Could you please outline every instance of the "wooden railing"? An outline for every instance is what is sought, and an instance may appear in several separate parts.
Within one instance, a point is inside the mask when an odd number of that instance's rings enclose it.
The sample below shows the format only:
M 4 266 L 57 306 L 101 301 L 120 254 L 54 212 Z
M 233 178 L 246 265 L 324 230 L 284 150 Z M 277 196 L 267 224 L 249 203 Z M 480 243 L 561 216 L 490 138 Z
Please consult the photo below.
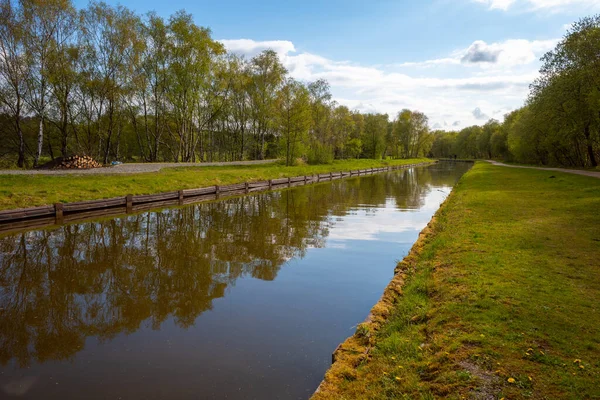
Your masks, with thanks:
M 266 181 L 259 181 L 183 190 L 146 195 L 128 195 L 123 197 L 68 203 L 57 203 L 51 206 L 46 206 L 0 211 L 0 233 L 4 232 L 76 221 L 84 219 L 103 217 L 148 210 L 166 206 L 182 205 L 260 191 L 286 188 L 327 181 L 353 176 L 357 176 L 429 164 L 425 163 L 410 164 L 378 168 L 374 168 L 342 172 L 333 172 L 322 174 L 273 179 Z

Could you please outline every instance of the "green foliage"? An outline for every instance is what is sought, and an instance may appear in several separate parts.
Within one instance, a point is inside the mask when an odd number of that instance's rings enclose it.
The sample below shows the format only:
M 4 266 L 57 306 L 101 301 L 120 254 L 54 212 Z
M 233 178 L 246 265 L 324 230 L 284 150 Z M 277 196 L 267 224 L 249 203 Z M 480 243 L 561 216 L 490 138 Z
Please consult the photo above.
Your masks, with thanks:
M 348 158 L 358 158 L 362 152 L 362 147 L 363 147 L 361 139 L 357 138 L 351 138 L 347 143 L 345 147 L 346 154 Z
M 390 140 L 393 144 L 396 157 L 409 158 L 421 156 L 429 153 L 432 143 L 432 137 L 429 131 L 428 124 L 428 118 L 422 113 L 405 109 L 400 112 L 396 120 L 392 125 Z
M 384 152 L 386 148 L 386 140 L 388 125 L 388 114 L 366 114 L 364 117 L 364 135 L 362 140 L 363 144 L 363 157 L 376 159 L 380 159 L 384 156 Z
M 287 165 L 293 165 L 294 161 L 302 152 L 311 123 L 311 115 L 309 97 L 309 92 L 305 86 L 292 79 L 288 79 L 285 84 L 279 92 L 276 100 L 277 118 L 277 125 L 281 133 L 285 160 Z
M 307 160 L 308 164 L 314 165 L 323 164 L 331 164 L 334 159 L 333 151 L 327 146 L 317 142 L 309 147 L 307 156 Z

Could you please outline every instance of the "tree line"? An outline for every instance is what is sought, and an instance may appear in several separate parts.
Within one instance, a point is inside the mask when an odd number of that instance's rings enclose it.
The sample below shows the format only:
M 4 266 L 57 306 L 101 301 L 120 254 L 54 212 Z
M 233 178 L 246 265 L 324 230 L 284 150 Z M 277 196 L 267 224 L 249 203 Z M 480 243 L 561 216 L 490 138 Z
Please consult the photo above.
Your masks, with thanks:
M 85 8 L 77 11 L 70 0 L 0 0 L 0 162 L 21 167 L 38 166 L 41 162 L 74 154 L 89 155 L 104 163 L 116 160 L 193 162 L 204 161 L 230 161 L 282 157 L 289 166 L 300 157 L 311 163 L 325 163 L 337 158 L 415 157 L 427 154 L 432 139 L 423 113 L 404 110 L 392 121 L 387 114 L 364 114 L 335 103 L 327 81 L 301 82 L 292 78 L 274 51 L 267 50 L 249 59 L 227 52 L 223 45 L 211 37 L 211 31 L 194 23 L 192 15 L 180 10 L 166 19 L 152 12 L 141 16 L 124 7 L 93 1 Z
M 539 77 L 531 84 L 529 96 L 524 106 L 507 114 L 503 123 L 493 120 L 488 121 L 484 126 L 470 126 L 458 132 L 433 132 L 434 138 L 431 152 L 435 157 L 495 158 L 522 163 L 578 167 L 596 167 L 600 158 L 600 14 L 582 19 L 572 25 L 565 36 L 554 49 L 543 56 Z

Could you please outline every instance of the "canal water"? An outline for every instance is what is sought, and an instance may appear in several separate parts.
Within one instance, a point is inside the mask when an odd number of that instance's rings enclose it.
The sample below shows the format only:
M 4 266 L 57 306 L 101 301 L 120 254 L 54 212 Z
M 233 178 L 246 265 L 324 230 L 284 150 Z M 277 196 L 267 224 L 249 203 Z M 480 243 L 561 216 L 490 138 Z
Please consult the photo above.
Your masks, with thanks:
M 205 203 L 9 235 L 0 236 L 0 398 L 49 399 L 307 399 L 316 388 L 331 362 L 331 352 L 363 321 L 393 275 L 394 266 L 407 252 L 460 176 L 469 168 L 468 164 L 441 163 L 433 166 L 414 168 Z

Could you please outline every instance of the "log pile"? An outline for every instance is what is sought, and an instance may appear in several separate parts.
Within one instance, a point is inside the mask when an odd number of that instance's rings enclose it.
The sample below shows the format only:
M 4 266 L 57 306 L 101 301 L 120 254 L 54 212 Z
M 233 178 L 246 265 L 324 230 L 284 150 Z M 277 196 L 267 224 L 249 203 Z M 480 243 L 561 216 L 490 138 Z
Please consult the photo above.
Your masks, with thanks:
M 62 158 L 54 167 L 54 169 L 85 169 L 98 168 L 103 166 L 91 157 L 89 156 L 83 156 L 75 155 L 70 157 Z

